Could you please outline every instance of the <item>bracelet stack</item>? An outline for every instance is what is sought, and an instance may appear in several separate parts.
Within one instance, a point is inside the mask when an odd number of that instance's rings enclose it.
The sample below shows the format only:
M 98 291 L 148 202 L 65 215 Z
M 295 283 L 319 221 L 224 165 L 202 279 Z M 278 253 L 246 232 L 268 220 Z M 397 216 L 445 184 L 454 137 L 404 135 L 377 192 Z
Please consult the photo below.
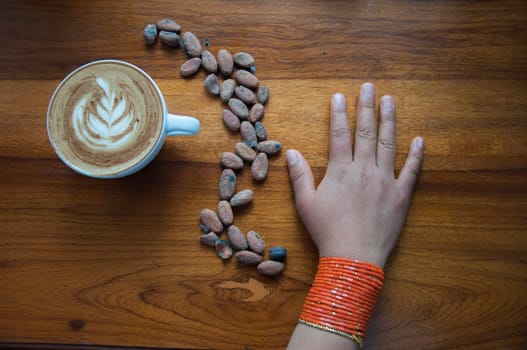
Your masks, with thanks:
M 373 264 L 356 260 L 336 257 L 322 257 L 319 261 L 318 270 L 299 319 L 300 323 L 346 337 L 355 341 L 362 347 L 362 339 L 365 335 L 367 326 L 379 293 L 384 281 L 384 273 L 381 268 Z

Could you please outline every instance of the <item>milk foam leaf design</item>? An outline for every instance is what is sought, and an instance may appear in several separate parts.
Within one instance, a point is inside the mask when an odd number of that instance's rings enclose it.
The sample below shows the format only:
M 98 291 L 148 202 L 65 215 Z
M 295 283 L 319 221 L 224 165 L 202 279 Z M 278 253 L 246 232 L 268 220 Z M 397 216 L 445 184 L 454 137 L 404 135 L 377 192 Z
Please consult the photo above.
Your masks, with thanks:
M 122 98 L 117 105 L 113 110 L 111 115 L 114 116 L 123 116 L 124 111 L 125 113 L 126 104 L 126 100 L 123 98 Z M 118 119 L 112 119 L 112 124 L 116 122 L 117 122 Z
M 73 113 L 74 127 L 78 137 L 83 141 L 93 147 L 109 148 L 110 146 L 117 147 L 121 144 L 126 142 L 132 135 L 137 123 L 134 117 L 134 107 L 124 94 L 114 91 L 111 86 L 105 79 L 98 77 L 96 83 L 100 89 L 100 93 L 94 93 L 88 98 L 80 99 L 75 108 Z
M 114 98 L 113 92 L 110 93 L 110 96 L 108 96 L 108 91 L 110 91 L 109 85 L 108 84 L 104 79 L 100 78 L 96 78 L 96 82 L 99 87 L 105 92 L 101 99 L 101 103 L 107 111 L 111 111 L 111 102 Z

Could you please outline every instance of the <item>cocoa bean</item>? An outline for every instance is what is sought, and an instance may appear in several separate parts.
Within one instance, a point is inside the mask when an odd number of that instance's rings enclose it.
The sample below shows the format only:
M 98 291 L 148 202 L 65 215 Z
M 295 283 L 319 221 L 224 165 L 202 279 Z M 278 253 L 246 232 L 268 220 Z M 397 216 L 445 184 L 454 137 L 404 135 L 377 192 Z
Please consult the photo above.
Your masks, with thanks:
M 179 24 L 174 21 L 170 19 L 162 19 L 157 22 L 157 28 L 161 31 L 176 32 L 180 32 L 181 28 Z
M 236 226 L 234 225 L 229 226 L 229 227 L 227 232 L 229 241 L 232 246 L 233 247 L 238 250 L 244 250 L 248 249 L 248 245 L 247 240 L 245 236 L 241 230 Z
M 224 169 L 221 176 L 219 186 L 219 195 L 220 199 L 224 200 L 228 200 L 232 197 L 235 192 L 236 186 L 236 175 L 232 169 Z
M 285 266 L 282 262 L 275 261 L 269 260 L 268 260 L 261 262 L 257 267 L 257 271 L 262 274 L 268 276 L 276 276 L 278 275 L 284 270 Z
M 237 70 L 234 74 L 234 78 L 239 84 L 252 89 L 256 89 L 258 87 L 259 81 L 257 77 L 251 73 L 245 70 L 239 69 L 241 70 Z
M 266 141 L 259 142 L 257 147 L 258 151 L 265 153 L 269 155 L 273 155 L 278 153 L 280 152 L 282 148 L 282 144 L 279 142 L 275 140 L 266 140 Z
M 233 213 L 232 208 L 227 200 L 223 200 L 218 203 L 217 208 L 217 214 L 224 227 L 226 227 L 232 224 L 233 222 Z
M 202 53 L 202 49 L 201 44 L 198 38 L 191 32 L 185 32 L 182 37 L 182 43 L 185 51 L 189 57 L 200 57 Z
M 223 225 L 220 220 L 216 212 L 210 209 L 206 208 L 201 211 L 200 216 L 200 221 L 203 227 L 207 228 L 211 231 L 215 232 L 216 233 L 221 233 L 223 230 Z
M 204 83 L 205 90 L 210 94 L 213 95 L 217 95 L 219 94 L 220 86 L 216 74 L 212 73 L 205 78 Z
M 258 121 L 254 123 L 254 126 L 255 130 L 258 140 L 263 141 L 267 140 L 267 135 L 266 130 L 263 123 L 262 123 Z
M 265 111 L 265 109 L 263 105 L 259 103 L 257 103 L 253 105 L 250 110 L 248 120 L 253 123 L 260 120 L 263 116 Z
M 215 241 L 215 249 L 217 254 L 221 259 L 225 260 L 230 259 L 233 253 L 232 248 L 226 241 L 219 239 Z
M 245 161 L 250 162 L 252 162 L 256 157 L 256 151 L 242 142 L 238 142 L 235 146 L 235 153 Z
M 244 122 L 241 122 L 240 130 L 243 141 L 246 145 L 254 149 L 257 145 L 257 140 L 256 133 L 254 127 L 251 123 L 247 121 L 242 121 Z
M 279 261 L 284 261 L 287 256 L 287 251 L 284 247 L 278 246 L 274 247 L 271 247 L 269 250 L 269 256 L 270 260 Z
M 215 246 L 215 242 L 219 239 L 215 232 L 210 232 L 206 234 L 202 234 L 200 237 L 200 242 L 210 247 L 214 247 Z
M 257 102 L 257 98 L 255 93 L 251 90 L 241 85 L 235 88 L 235 93 L 236 97 L 245 103 L 249 105 L 255 104 Z
M 255 252 L 259 254 L 262 254 L 265 248 L 265 243 L 261 236 L 256 232 L 254 231 L 249 231 L 247 234 L 247 241 L 250 249 Z
M 262 256 L 254 252 L 246 250 L 243 250 L 236 253 L 235 257 L 239 263 L 246 265 L 257 265 L 261 263 L 263 259 Z
M 233 58 L 235 63 L 242 68 L 248 69 L 252 66 L 254 66 L 255 61 L 253 57 L 253 56 L 248 53 L 244 52 L 239 52 L 235 54 L 234 54 Z
M 222 113 L 222 118 L 227 128 L 233 131 L 238 131 L 240 128 L 240 119 L 233 113 L 229 110 L 224 110 Z
M 232 74 L 234 62 L 233 63 L 233 58 L 231 54 L 228 50 L 224 49 L 220 49 L 218 52 L 217 57 L 217 61 L 221 74 L 226 77 L 230 76 Z
M 220 163 L 223 167 L 228 168 L 235 170 L 238 170 L 243 168 L 244 166 L 243 159 L 241 158 L 237 155 L 231 152 L 223 152 L 220 157 Z
M 251 165 L 251 173 L 254 180 L 258 181 L 262 181 L 267 177 L 268 171 L 268 159 L 267 154 L 263 153 L 258 153 L 258 154 L 255 159 Z
M 147 45 L 150 45 L 154 44 L 158 33 L 157 28 L 155 24 L 148 24 L 144 29 L 143 33 L 144 39 Z
M 257 98 L 258 102 L 264 105 L 266 104 L 269 98 L 269 90 L 267 86 L 263 85 L 262 85 L 258 88 L 257 93 Z
M 218 69 L 218 65 L 215 57 L 211 52 L 207 50 L 203 50 L 201 55 L 202 63 L 202 67 L 209 73 L 216 73 Z
M 180 39 L 178 34 L 174 32 L 162 31 L 159 32 L 159 37 L 162 43 L 168 46 L 173 47 L 178 47 L 180 44 Z
M 180 69 L 180 73 L 182 77 L 187 77 L 191 76 L 196 73 L 199 69 L 201 64 L 201 60 L 199 57 L 195 57 L 188 60 L 181 65 Z
M 248 204 L 253 198 L 253 193 L 251 190 L 247 189 L 239 192 L 234 195 L 230 200 L 230 205 L 233 207 L 242 206 Z
M 232 98 L 228 100 L 228 105 L 232 112 L 236 115 L 241 119 L 243 120 L 247 120 L 249 116 L 249 111 L 246 105 L 240 100 L 236 98 Z
M 235 81 L 232 79 L 226 79 L 220 86 L 220 98 L 223 102 L 227 103 L 229 100 L 233 95 L 235 88 Z

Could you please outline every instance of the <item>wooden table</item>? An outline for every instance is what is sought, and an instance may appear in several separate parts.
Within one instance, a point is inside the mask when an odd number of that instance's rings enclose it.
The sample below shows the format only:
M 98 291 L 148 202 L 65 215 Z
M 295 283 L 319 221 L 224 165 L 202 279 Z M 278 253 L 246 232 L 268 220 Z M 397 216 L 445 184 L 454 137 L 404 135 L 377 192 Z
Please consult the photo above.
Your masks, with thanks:
M 221 262 L 212 250 L 199 244 L 198 214 L 203 207 L 216 207 L 220 152 L 231 149 L 240 136 L 227 130 L 221 121 L 222 102 L 206 95 L 202 86 L 203 72 L 189 81 L 179 77 L 179 67 L 186 57 L 181 50 L 145 46 L 141 35 L 145 25 L 167 16 L 176 19 L 184 28 L 211 42 L 210 50 L 248 51 L 256 58 L 258 78 L 271 89 L 271 97 L 264 119 L 270 137 L 281 141 L 286 149 L 300 149 L 312 165 L 318 181 L 323 177 L 327 160 L 329 98 L 334 91 L 346 92 L 353 116 L 359 85 L 366 80 L 375 83 L 379 95 L 393 94 L 398 108 L 397 171 L 401 170 L 411 138 L 420 134 L 426 141 L 426 158 L 405 229 L 386 268 L 387 280 L 370 327 L 365 349 L 524 349 L 527 345 L 527 46 L 527 3 L 523 1 L 340 1 L 2 1 L 0 17 L 0 347 L 28 347 L 24 343 L 232 349 L 280 349 L 286 345 L 315 272 L 317 255 L 296 213 L 283 152 L 272 159 L 269 177 L 262 186 L 252 183 L 248 168 L 239 174 L 238 188 L 253 188 L 256 197 L 250 206 L 235 212 L 235 221 L 243 230 L 258 230 L 270 245 L 284 245 L 290 250 L 285 273 L 276 279 L 262 277 L 252 268 L 241 268 L 235 261 Z M 203 130 L 196 137 L 168 139 L 158 158 L 143 171 L 119 180 L 96 180 L 76 174 L 58 160 L 47 139 L 45 120 L 48 99 L 60 80 L 75 67 L 98 58 L 124 59 L 142 67 L 158 81 L 171 111 L 199 117 Z

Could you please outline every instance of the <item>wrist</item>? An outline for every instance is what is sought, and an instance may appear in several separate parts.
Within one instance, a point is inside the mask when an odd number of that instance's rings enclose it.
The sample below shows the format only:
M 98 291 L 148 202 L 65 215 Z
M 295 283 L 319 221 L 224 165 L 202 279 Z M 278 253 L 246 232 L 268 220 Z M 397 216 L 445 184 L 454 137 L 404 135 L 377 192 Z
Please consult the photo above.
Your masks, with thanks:
M 383 254 L 379 254 L 368 252 L 366 248 L 362 250 L 351 249 L 342 245 L 331 248 L 319 248 L 319 254 L 320 258 L 327 257 L 336 257 L 365 262 L 375 265 L 383 269 L 385 265 L 387 258 Z

